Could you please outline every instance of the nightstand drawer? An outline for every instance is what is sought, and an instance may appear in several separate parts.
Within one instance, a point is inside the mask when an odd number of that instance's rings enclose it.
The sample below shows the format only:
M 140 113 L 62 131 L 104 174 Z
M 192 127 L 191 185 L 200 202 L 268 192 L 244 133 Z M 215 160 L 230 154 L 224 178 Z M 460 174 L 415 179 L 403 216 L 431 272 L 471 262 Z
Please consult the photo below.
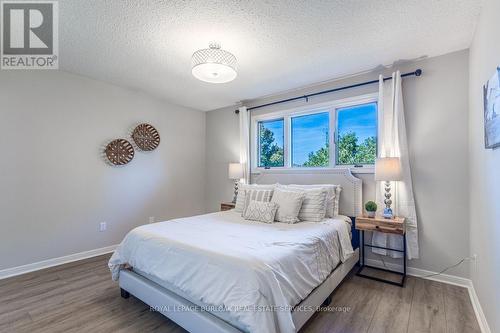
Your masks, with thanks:
M 360 230 L 371 231 L 376 231 L 388 233 L 399 234 L 404 234 L 404 228 L 402 227 L 387 226 L 381 225 L 371 224 L 373 223 L 356 222 L 356 229 Z
M 396 217 L 392 219 L 386 219 L 382 217 L 369 218 L 367 217 L 357 217 L 355 225 L 358 230 L 372 231 L 376 231 L 388 233 L 399 234 L 405 234 L 405 225 L 404 223 L 405 219 L 400 217 Z

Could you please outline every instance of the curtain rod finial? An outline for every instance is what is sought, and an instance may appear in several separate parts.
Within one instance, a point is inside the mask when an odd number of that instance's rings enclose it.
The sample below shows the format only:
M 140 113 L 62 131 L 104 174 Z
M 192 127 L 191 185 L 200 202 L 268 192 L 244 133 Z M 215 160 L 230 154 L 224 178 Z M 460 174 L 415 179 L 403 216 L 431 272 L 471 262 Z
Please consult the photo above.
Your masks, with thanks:
M 235 110 L 234 112 L 235 114 L 239 114 L 240 111 L 239 110 Z
M 422 70 L 421 69 L 417 69 L 415 72 L 416 77 L 417 76 L 421 76 L 422 72 Z

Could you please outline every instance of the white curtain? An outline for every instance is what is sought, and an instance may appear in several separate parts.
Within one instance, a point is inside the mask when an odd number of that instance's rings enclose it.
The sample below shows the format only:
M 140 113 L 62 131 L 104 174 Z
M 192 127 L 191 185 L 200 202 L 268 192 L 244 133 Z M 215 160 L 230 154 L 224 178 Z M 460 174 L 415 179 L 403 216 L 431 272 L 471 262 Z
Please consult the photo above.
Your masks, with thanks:
M 391 190 L 393 202 L 392 207 L 395 216 L 402 216 L 406 218 L 406 238 L 408 259 L 415 259 L 419 257 L 417 221 L 413 191 L 406 132 L 405 120 L 400 72 L 398 71 L 392 74 L 392 80 L 383 81 L 383 76 L 379 76 L 378 133 L 378 149 L 379 157 L 400 157 L 403 176 L 401 181 L 391 183 Z M 403 245 L 402 236 L 373 232 L 372 245 L 402 249 Z M 378 181 L 376 185 L 376 202 L 379 207 L 385 207 L 384 200 L 384 182 Z M 401 253 L 389 250 L 389 255 L 394 258 L 402 257 Z M 373 248 L 373 252 L 387 256 L 387 251 Z
M 245 184 L 250 184 L 250 149 L 249 130 L 250 132 L 249 123 L 249 112 L 245 106 L 239 107 L 239 126 L 240 132 L 239 130 L 240 136 L 240 162 L 244 167 L 244 180 Z

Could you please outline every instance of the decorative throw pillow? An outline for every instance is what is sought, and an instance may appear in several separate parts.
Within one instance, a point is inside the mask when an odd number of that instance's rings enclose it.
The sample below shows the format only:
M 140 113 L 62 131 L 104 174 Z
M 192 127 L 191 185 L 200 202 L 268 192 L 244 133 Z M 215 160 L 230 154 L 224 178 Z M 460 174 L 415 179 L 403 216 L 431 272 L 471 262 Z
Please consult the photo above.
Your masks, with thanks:
M 287 191 L 277 187 L 274 191 L 271 201 L 278 205 L 278 211 L 277 209 L 275 220 L 280 222 L 289 223 L 295 223 L 299 221 L 298 215 L 304 199 L 305 195 L 303 192 L 293 191 Z
M 325 218 L 326 210 L 326 200 L 327 190 L 324 188 L 318 187 L 320 188 L 303 189 L 290 186 L 284 188 L 291 191 L 299 191 L 305 193 L 304 199 L 301 206 L 298 217 L 300 221 L 321 222 Z
M 336 192 L 336 187 L 339 185 L 325 184 L 318 184 L 304 185 L 293 184 L 287 186 L 291 188 L 309 189 L 322 188 L 326 190 L 327 190 L 326 201 L 326 210 L 325 217 L 327 218 L 331 218 L 335 216 L 334 211 Z
M 244 208 L 245 202 L 246 190 L 257 189 L 262 189 L 271 190 L 275 188 L 274 184 L 269 185 L 247 184 L 242 184 L 240 181 L 238 188 L 239 189 L 236 202 L 234 211 L 237 212 L 242 213 Z
M 339 185 L 335 185 L 335 192 L 334 209 L 334 217 L 339 215 L 339 204 L 340 196 L 342 189 L 343 188 Z
M 254 200 L 250 200 L 246 208 L 243 216 L 246 220 L 250 220 L 262 222 L 267 223 L 273 223 L 274 221 L 278 206 L 276 203 L 259 201 Z
M 252 201 L 268 202 L 270 201 L 273 194 L 273 190 L 255 189 L 251 189 L 253 190 L 245 190 L 245 202 L 244 207 L 242 212 L 242 216 L 244 216 L 249 203 Z

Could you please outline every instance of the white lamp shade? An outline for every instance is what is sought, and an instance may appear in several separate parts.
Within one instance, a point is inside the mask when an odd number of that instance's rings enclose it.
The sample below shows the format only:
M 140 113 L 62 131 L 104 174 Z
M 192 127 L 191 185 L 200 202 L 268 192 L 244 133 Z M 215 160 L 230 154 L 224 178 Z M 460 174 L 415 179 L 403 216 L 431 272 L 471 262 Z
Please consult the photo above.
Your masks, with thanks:
M 228 172 L 228 178 L 234 180 L 243 178 L 244 176 L 243 164 L 237 163 L 229 163 Z
M 402 179 L 402 170 L 400 160 L 398 157 L 387 157 L 383 158 L 378 158 L 375 163 L 375 180 L 380 181 L 397 181 Z

